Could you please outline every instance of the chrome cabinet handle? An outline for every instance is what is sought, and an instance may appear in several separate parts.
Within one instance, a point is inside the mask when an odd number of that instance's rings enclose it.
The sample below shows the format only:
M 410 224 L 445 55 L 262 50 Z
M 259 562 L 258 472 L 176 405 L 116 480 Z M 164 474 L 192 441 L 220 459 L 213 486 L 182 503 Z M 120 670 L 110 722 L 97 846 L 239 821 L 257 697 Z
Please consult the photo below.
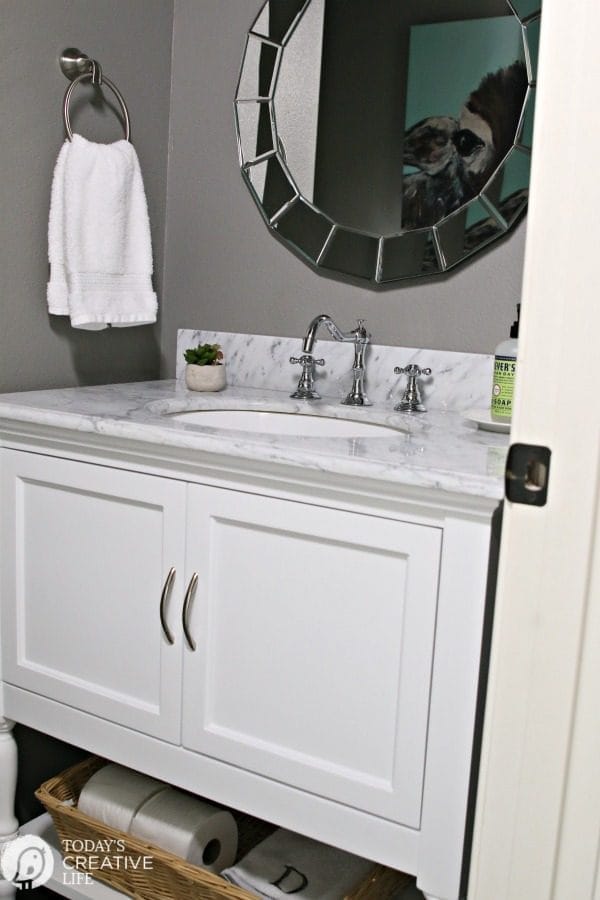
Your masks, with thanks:
M 163 633 L 167 641 L 170 645 L 174 645 L 174 638 L 167 624 L 165 614 L 165 610 L 176 574 L 176 569 L 172 567 L 167 576 L 162 591 L 160 601 L 160 620 Z
M 195 652 L 196 648 L 196 644 L 191 635 L 189 628 L 189 615 L 190 609 L 195 593 L 199 577 L 197 573 L 193 573 L 185 595 L 182 612 L 182 625 L 186 641 L 190 650 Z

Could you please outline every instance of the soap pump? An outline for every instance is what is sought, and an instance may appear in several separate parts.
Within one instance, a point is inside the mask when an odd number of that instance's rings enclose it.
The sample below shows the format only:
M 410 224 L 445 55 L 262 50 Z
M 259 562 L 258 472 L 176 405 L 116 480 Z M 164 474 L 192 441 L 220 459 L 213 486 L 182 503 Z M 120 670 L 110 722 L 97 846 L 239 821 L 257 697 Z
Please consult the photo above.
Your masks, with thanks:
M 491 416 L 494 421 L 503 423 L 510 424 L 512 416 L 512 405 L 517 362 L 520 310 L 520 304 L 517 304 L 517 318 L 511 326 L 509 339 L 504 340 L 496 347 L 494 362 L 494 373 L 491 403 Z

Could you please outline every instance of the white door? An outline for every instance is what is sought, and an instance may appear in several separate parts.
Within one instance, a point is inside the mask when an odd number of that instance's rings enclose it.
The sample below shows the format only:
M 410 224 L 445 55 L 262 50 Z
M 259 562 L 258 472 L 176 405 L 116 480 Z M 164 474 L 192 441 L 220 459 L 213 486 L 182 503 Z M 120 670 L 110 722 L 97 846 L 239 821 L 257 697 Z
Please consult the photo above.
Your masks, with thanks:
M 600 419 L 598 357 L 600 322 L 598 250 L 600 186 L 594 164 L 590 169 L 581 163 L 582 146 L 597 147 L 600 141 L 600 6 L 596 0 L 580 0 L 576 3 L 545 2 L 542 24 L 521 332 L 512 441 L 549 447 L 552 451 L 547 504 L 539 508 L 506 503 L 469 898 L 473 900 L 600 900 L 600 793 L 598 687 L 600 588 Z
M 197 572 L 198 584 L 188 616 L 191 645 L 184 648 L 183 745 L 249 770 L 416 828 L 420 818 L 441 540 L 441 530 L 377 517 L 193 485 L 188 496 L 187 578 Z
M 3 450 L 2 455 L 1 534 L 2 558 L 2 647 L 4 676 L 7 682 L 169 741 L 179 741 L 181 656 L 181 630 L 175 601 L 182 588 L 185 516 L 185 484 L 174 481 L 28 453 Z M 162 591 L 171 567 L 176 570 L 170 591 Z M 172 632 L 173 645 L 165 632 Z

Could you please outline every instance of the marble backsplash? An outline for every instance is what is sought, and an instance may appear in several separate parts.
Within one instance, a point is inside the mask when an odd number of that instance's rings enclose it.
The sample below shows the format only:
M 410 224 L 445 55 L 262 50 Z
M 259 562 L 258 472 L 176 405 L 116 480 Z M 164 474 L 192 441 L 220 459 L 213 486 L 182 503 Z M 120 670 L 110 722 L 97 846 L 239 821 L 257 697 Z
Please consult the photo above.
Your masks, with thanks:
M 386 346 L 373 343 L 369 348 L 366 362 L 367 374 L 365 385 L 369 399 L 374 402 L 399 402 L 407 377 L 394 375 L 394 366 L 404 367 L 413 363 L 432 369 L 432 375 L 419 380 L 427 409 L 448 409 L 462 411 L 471 408 L 489 408 L 494 357 L 488 355 Z M 229 385 L 280 390 L 291 393 L 295 389 L 300 373 L 300 366 L 290 364 L 289 359 L 301 355 L 302 337 L 279 337 L 183 329 L 178 331 L 177 350 L 177 379 L 183 381 L 185 368 L 184 351 L 201 343 L 217 343 L 221 345 L 227 366 L 227 377 Z M 324 398 L 341 398 L 349 391 L 352 380 L 353 345 L 320 339 L 315 343 L 314 356 L 325 359 L 325 367 L 317 367 L 316 388 Z

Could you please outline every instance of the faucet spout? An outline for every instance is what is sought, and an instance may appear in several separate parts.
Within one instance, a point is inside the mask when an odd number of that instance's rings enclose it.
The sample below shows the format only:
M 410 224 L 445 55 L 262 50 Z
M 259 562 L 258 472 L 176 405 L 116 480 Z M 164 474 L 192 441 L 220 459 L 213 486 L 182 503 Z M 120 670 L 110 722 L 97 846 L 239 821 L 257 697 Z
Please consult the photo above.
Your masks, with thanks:
M 320 314 L 312 320 L 308 328 L 303 344 L 303 352 L 308 354 L 312 353 L 318 330 L 324 324 L 333 338 L 339 341 L 344 340 L 342 332 L 338 329 L 330 315 L 326 314 Z
M 303 353 L 307 368 L 309 362 L 313 362 L 311 374 L 314 369 L 314 362 L 312 358 L 313 350 L 318 331 L 321 326 L 325 326 L 334 340 L 340 342 L 350 342 L 354 344 L 353 382 L 350 392 L 342 402 L 344 405 L 359 406 L 366 406 L 371 405 L 364 391 L 365 370 L 365 358 L 367 349 L 371 336 L 367 331 L 364 319 L 359 319 L 355 328 L 347 332 L 342 332 L 329 314 L 319 314 L 310 323 L 303 344 Z M 301 379 L 298 389 L 292 396 L 296 398 L 309 399 L 318 399 L 313 390 L 307 391 L 306 386 Z
M 370 336 L 367 332 L 364 324 L 365 320 L 359 318 L 357 327 L 347 332 L 342 332 L 329 314 L 320 314 L 312 320 L 307 331 L 303 344 L 303 353 L 312 353 L 318 330 L 323 325 L 326 327 L 329 333 L 334 340 L 340 342 L 353 342 L 357 344 L 365 345 L 369 343 Z

